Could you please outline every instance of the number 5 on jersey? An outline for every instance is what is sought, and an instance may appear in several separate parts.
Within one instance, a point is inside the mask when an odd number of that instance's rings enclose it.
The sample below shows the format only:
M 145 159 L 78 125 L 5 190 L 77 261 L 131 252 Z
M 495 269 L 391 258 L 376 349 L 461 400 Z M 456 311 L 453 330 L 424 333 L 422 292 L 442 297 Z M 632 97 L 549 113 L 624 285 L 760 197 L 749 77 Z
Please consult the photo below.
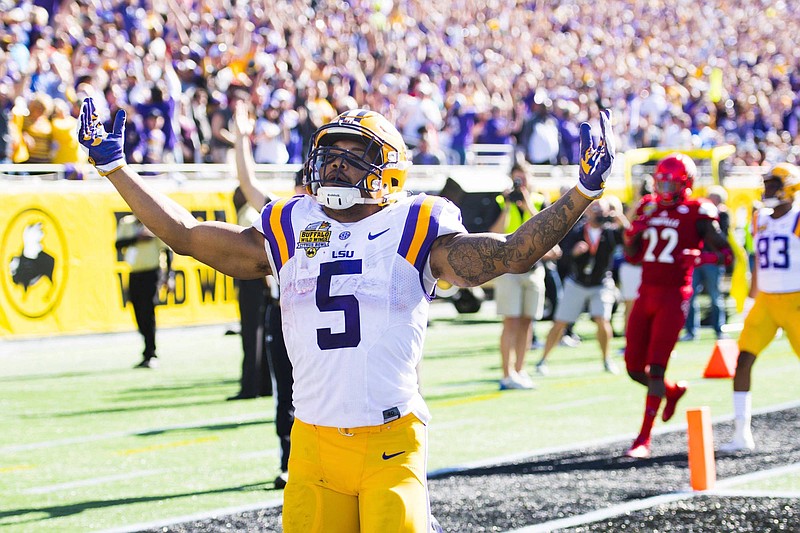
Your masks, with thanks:
M 332 276 L 362 274 L 362 259 L 357 259 L 328 262 L 320 264 L 320 270 L 317 283 L 316 298 L 316 305 L 321 312 L 343 312 L 345 328 L 342 333 L 332 333 L 331 328 L 317 328 L 317 343 L 320 349 L 327 350 L 357 347 L 361 340 L 359 303 L 355 295 L 339 295 L 333 297 L 330 293 Z

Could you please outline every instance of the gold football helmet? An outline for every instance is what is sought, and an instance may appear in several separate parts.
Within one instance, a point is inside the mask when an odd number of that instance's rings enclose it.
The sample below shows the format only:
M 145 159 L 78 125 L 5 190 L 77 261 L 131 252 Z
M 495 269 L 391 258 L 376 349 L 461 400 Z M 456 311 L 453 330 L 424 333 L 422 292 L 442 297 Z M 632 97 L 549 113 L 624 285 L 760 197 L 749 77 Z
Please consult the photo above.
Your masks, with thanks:
M 309 194 L 316 196 L 323 205 L 338 209 L 344 209 L 356 203 L 373 203 L 384 205 L 397 198 L 402 191 L 411 162 L 408 158 L 407 148 L 401 134 L 387 119 L 377 112 L 361 109 L 343 112 L 331 122 L 321 127 L 313 134 L 311 147 L 304 168 L 304 184 Z M 323 181 L 329 183 L 331 178 L 327 177 L 326 166 L 338 160 L 365 173 L 355 185 L 343 180 L 337 182 L 336 204 L 326 201 L 326 195 L 335 187 L 323 187 Z M 363 152 L 344 149 L 333 145 L 341 139 L 355 139 L 364 145 Z M 365 191 L 368 195 L 341 195 L 342 186 Z
M 764 182 L 772 180 L 780 180 L 782 186 L 776 189 L 768 198 L 765 193 L 763 200 L 765 206 L 773 208 L 784 203 L 792 203 L 796 193 L 800 192 L 800 169 L 795 165 L 788 163 L 778 163 L 771 167 L 763 177 Z

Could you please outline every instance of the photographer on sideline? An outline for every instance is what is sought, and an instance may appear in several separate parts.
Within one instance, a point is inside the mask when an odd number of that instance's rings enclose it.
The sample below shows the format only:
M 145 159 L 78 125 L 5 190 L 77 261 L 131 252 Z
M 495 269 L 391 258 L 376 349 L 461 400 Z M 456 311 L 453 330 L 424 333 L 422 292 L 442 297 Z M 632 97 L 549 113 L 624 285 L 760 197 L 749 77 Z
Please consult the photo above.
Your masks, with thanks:
M 612 209 L 607 199 L 602 198 L 590 206 L 583 220 L 578 222 L 560 244 L 570 257 L 570 271 L 564 282 L 564 294 L 556 310 L 553 325 L 548 335 L 541 360 L 536 364 L 537 372 L 543 375 L 548 374 L 547 357 L 560 339 L 567 324 L 575 322 L 588 304 L 591 317 L 597 326 L 597 338 L 600 345 L 604 371 L 614 374 L 620 372 L 609 356 L 609 342 L 613 335 L 610 321 L 615 297 L 615 286 L 612 276 L 613 259 L 615 250 L 622 241 L 622 230 L 630 225 L 624 214 Z
M 545 290 L 545 268 L 542 261 L 557 259 L 560 255 L 560 249 L 557 245 L 548 252 L 527 272 L 519 274 L 507 273 L 497 278 L 494 285 L 497 314 L 503 316 L 503 328 L 500 340 L 503 376 L 500 382 L 500 390 L 513 389 L 534 389 L 533 382 L 524 368 L 525 355 L 531 344 L 533 333 L 533 319 L 540 320 L 544 312 Z M 511 170 L 512 188 L 496 198 L 502 212 L 489 231 L 500 233 L 512 233 L 542 208 L 544 203 L 544 197 L 538 193 L 532 193 L 528 188 L 528 176 L 524 167 L 516 163 Z M 512 365 L 511 351 L 516 355 Z

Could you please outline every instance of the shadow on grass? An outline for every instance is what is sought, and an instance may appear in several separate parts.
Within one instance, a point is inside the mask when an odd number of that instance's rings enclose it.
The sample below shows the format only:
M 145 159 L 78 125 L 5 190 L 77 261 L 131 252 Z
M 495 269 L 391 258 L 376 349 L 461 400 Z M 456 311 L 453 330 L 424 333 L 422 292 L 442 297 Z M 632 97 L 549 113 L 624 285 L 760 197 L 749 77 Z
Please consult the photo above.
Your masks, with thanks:
M 552 457 L 503 465 L 476 468 L 457 472 L 443 472 L 430 478 L 469 478 L 491 476 L 496 476 L 550 474 L 562 474 L 594 471 L 603 472 L 616 471 L 632 471 L 652 469 L 661 469 L 667 467 L 683 469 L 688 468 L 688 459 L 685 453 L 662 455 L 648 459 L 639 460 L 626 457 L 621 454 L 609 453 L 609 448 L 605 448 L 598 453 L 588 453 L 584 450 L 562 454 Z M 623 450 L 623 444 L 618 449 Z
M 181 498 L 191 498 L 204 495 L 221 494 L 245 491 L 265 490 L 273 488 L 271 480 L 270 482 L 251 484 L 212 490 L 160 495 L 103 500 L 93 500 L 70 504 L 50 506 L 33 507 L 5 510 L 0 510 L 0 526 L 7 525 L 29 524 L 51 519 L 78 515 L 87 510 L 111 508 L 112 507 L 142 503 L 152 503 Z M 22 517 L 29 514 L 40 514 L 45 513 L 46 517 L 32 518 L 22 520 L 4 521 L 5 518 Z
M 432 403 L 455 400 L 463 400 L 466 402 L 472 401 L 481 396 L 489 394 L 501 393 L 498 386 L 498 380 L 494 379 L 485 379 L 483 380 L 474 380 L 459 382 L 459 385 L 463 385 L 464 389 L 459 389 L 444 393 L 432 394 L 424 394 L 425 402 Z M 492 387 L 485 389 L 487 385 Z
M 138 436 L 148 436 L 163 435 L 177 432 L 198 431 L 208 431 L 212 432 L 235 429 L 251 426 L 257 426 L 274 423 L 274 420 L 270 418 L 265 418 L 259 420 L 203 425 L 187 427 L 163 429 L 138 432 L 133 435 Z
M 239 384 L 239 379 L 232 379 L 214 380 L 196 380 L 192 382 L 183 382 L 170 385 L 157 385 L 146 387 L 138 387 L 125 389 L 119 392 L 119 396 L 123 402 L 127 396 L 146 397 L 154 397 L 158 396 L 165 397 L 175 396 L 175 393 L 183 392 L 198 393 L 202 394 L 204 390 L 211 389 L 216 389 L 222 387 L 234 387 Z
M 110 369 L 93 371 L 73 372 L 67 372 L 52 374 L 32 374 L 0 377 L 0 383 L 8 383 L 28 381 L 35 381 L 56 380 L 72 378 L 94 377 L 99 376 L 123 376 L 131 373 L 133 369 L 124 368 L 122 369 Z
M 497 317 L 489 318 L 483 318 L 478 316 L 474 317 L 470 317 L 458 316 L 460 317 L 446 318 L 433 318 L 429 320 L 429 327 L 434 327 L 438 325 L 466 326 L 478 324 L 498 324 L 502 321 Z
M 184 402 L 175 401 L 170 403 L 164 402 L 148 404 L 146 403 L 138 403 L 123 407 L 106 408 L 102 409 L 96 408 L 64 412 L 51 412 L 21 415 L 19 418 L 32 420 L 39 419 L 80 417 L 81 416 L 136 412 L 141 412 L 147 410 L 180 409 L 190 407 L 195 407 L 223 403 L 225 402 L 225 398 L 220 395 L 207 400 Z

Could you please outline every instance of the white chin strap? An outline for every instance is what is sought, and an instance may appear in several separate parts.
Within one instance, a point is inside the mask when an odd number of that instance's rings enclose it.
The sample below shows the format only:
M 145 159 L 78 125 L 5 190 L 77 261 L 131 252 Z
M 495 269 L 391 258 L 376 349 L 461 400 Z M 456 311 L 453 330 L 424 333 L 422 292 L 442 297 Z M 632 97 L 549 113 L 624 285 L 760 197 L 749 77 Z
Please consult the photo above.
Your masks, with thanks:
M 382 203 L 380 199 L 362 197 L 359 189 L 349 187 L 324 186 L 317 188 L 316 197 L 318 203 L 330 209 L 341 210 L 347 209 L 357 204 L 378 204 Z
M 774 209 L 780 205 L 784 201 L 780 199 L 775 197 L 771 197 L 769 198 L 764 198 L 762 202 L 763 206 L 767 208 Z

